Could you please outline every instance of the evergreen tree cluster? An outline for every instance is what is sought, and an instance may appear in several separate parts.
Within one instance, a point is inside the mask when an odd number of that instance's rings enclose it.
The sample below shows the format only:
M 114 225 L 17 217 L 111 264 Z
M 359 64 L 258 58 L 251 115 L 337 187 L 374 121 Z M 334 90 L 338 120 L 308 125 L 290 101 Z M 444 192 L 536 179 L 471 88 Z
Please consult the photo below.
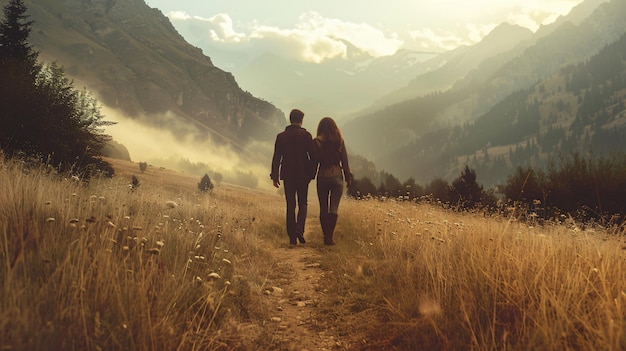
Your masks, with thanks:
M 0 149 L 8 156 L 17 156 L 24 155 L 38 158 L 50 162 L 62 172 L 71 171 L 89 177 L 97 171 L 102 171 L 111 176 L 113 172 L 112 167 L 100 158 L 102 150 L 110 139 L 104 132 L 103 127 L 112 124 L 104 120 L 99 104 L 88 91 L 75 89 L 71 80 L 66 77 L 62 68 L 55 64 L 43 64 L 38 61 L 38 53 L 28 42 L 33 22 L 28 20 L 27 9 L 22 0 L 11 0 L 4 8 L 4 18 L 0 23 Z
M 510 176 L 506 185 L 502 187 L 502 193 L 509 199 L 524 204 L 529 208 L 534 204 L 541 203 L 547 217 L 554 218 L 563 213 L 580 220 L 621 218 L 626 212 L 626 157 L 623 153 L 596 159 L 590 157 L 586 158 L 575 152 L 571 156 L 562 158 L 558 163 L 553 163 L 545 170 L 528 167 L 519 167 L 514 174 Z
M 433 200 L 461 210 L 489 207 L 495 207 L 496 199 L 492 193 L 484 190 L 477 180 L 476 172 L 466 165 L 462 173 L 451 184 L 439 177 L 435 178 L 425 187 L 418 185 L 412 177 L 402 183 L 391 174 L 381 170 L 381 183 L 377 188 L 367 176 L 355 181 L 352 187 L 348 189 L 348 194 L 353 197 L 359 199 L 371 197 L 382 198 L 393 198 L 404 201 Z

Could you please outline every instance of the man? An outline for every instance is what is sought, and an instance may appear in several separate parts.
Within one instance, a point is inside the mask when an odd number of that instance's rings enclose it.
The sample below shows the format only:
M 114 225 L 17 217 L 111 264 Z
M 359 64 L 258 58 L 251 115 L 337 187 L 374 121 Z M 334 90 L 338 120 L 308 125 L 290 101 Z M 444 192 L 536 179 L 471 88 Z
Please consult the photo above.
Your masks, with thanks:
M 286 226 L 290 241 L 290 245 L 296 246 L 298 239 L 302 245 L 306 242 L 303 236 L 307 212 L 308 183 L 315 177 L 314 164 L 312 160 L 315 148 L 311 134 L 302 127 L 304 113 L 297 109 L 290 111 L 290 125 L 282 132 L 277 135 L 272 163 L 270 176 L 275 187 L 279 188 L 282 179 L 286 201 Z M 299 208 L 296 215 L 296 203 Z

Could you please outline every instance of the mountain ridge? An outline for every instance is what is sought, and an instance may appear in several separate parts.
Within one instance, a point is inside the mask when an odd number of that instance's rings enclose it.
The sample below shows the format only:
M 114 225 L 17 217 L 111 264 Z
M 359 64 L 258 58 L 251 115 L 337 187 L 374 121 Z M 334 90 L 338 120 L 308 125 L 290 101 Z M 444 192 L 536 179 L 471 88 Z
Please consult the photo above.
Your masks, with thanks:
M 547 35 L 541 34 L 534 45 L 523 44 L 508 51 L 484 60 L 479 66 L 457 82 L 447 91 L 414 98 L 358 117 L 343 125 L 344 135 L 353 144 L 356 151 L 366 156 L 376 163 L 384 163 L 385 170 L 394 171 L 381 157 L 432 130 L 448 124 L 459 125 L 472 121 L 495 105 L 499 101 L 515 91 L 528 88 L 532 84 L 555 73 L 564 65 L 581 62 L 600 50 L 605 45 L 618 38 L 617 33 L 625 31 L 626 23 L 621 19 L 626 13 L 623 2 L 603 3 L 578 26 L 568 21 L 564 18 L 561 25 L 553 30 Z M 434 100 L 445 100 L 445 103 L 437 104 Z M 386 134 L 380 137 L 383 130 L 387 130 Z
M 246 143 L 253 140 L 268 141 L 286 122 L 284 113 L 268 102 L 255 97 L 240 88 L 233 75 L 214 66 L 210 58 L 199 49 L 186 42 L 167 18 L 157 9 L 152 9 L 142 0 L 123 1 L 105 0 L 65 0 L 57 2 L 32 0 L 25 1 L 30 19 L 34 21 L 31 41 L 44 61 L 57 61 L 63 66 L 69 76 L 92 91 L 104 105 L 122 111 L 130 117 L 153 126 L 169 128 L 180 137 L 191 133 L 202 139 L 208 137 L 221 144 L 230 144 L 244 154 L 249 153 L 254 159 L 255 151 L 246 149 Z

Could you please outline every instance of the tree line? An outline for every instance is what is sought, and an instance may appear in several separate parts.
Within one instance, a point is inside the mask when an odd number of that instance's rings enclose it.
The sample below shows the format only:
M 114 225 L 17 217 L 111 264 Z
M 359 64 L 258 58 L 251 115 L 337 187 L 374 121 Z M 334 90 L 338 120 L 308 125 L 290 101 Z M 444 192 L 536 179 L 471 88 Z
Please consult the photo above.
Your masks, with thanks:
M 349 196 L 359 199 L 370 198 L 393 198 L 404 201 L 434 201 L 447 207 L 462 210 L 482 209 L 489 211 L 501 211 L 505 208 L 519 208 L 536 211 L 535 215 L 548 219 L 558 219 L 564 216 L 583 221 L 597 220 L 607 224 L 621 224 L 626 211 L 626 153 L 617 153 L 597 158 L 590 154 L 586 157 L 576 152 L 568 156 L 562 156 L 557 160 L 550 162 L 546 168 L 527 166 L 520 166 L 510 175 L 505 183 L 494 188 L 486 190 L 479 184 L 475 170 L 466 165 L 460 175 L 450 183 L 442 178 L 435 178 L 425 186 L 419 185 L 411 178 L 402 183 L 391 174 L 382 171 L 378 188 L 367 176 L 357 180 L 348 191 Z
M 66 77 L 63 68 L 54 63 L 43 63 L 38 60 L 39 53 L 28 42 L 33 22 L 26 13 L 27 9 L 23 0 L 10 0 L 3 10 L 4 18 L 0 23 L 0 149 L 5 157 L 35 158 L 55 167 L 59 172 L 71 172 L 88 178 L 99 172 L 109 176 L 113 174 L 113 168 L 99 156 L 111 137 L 104 133 L 104 127 L 113 124 L 104 119 L 97 101 L 87 90 L 76 89 L 70 79 Z

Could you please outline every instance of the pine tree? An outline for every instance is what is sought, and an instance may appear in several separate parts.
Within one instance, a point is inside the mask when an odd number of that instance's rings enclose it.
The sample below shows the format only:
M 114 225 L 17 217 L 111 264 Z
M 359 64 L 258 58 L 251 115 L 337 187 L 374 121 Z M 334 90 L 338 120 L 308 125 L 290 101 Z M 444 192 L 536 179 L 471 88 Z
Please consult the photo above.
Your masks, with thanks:
M 214 185 L 212 183 L 208 174 L 205 174 L 201 179 L 201 180 L 198 184 L 198 189 L 203 192 L 210 191 L 214 188 Z
M 5 19 L 0 24 L 0 148 L 8 155 L 24 154 L 49 160 L 62 171 L 82 172 L 84 176 L 88 176 L 96 170 L 101 169 L 112 175 L 112 168 L 99 157 L 110 137 L 104 133 L 103 127 L 113 124 L 104 120 L 97 102 L 88 91 L 77 91 L 73 86 L 73 82 L 65 76 L 63 69 L 55 64 L 40 64 L 37 60 L 38 54 L 27 41 L 31 30 L 32 21 L 27 21 L 26 8 L 22 0 L 11 0 L 4 8 Z
M 454 201 L 463 208 L 473 208 L 482 201 L 483 189 L 476 181 L 476 172 L 468 166 L 466 165 L 460 176 L 452 182 L 452 191 L 455 197 Z
M 29 17 L 26 13 L 27 8 L 22 0 L 10 0 L 3 10 L 5 19 L 0 22 L 0 63 L 4 64 L 17 64 L 27 69 L 33 78 L 37 71 L 37 66 L 38 53 L 27 41 L 32 28 L 33 21 L 26 21 Z
M 4 9 L 4 19 L 0 23 L 0 147 L 6 150 L 21 149 L 26 145 L 15 140 L 19 138 L 19 133 L 25 123 L 29 124 L 29 118 L 33 115 L 27 111 L 31 109 L 30 103 L 35 95 L 35 80 L 40 67 L 37 62 L 38 54 L 27 41 L 31 30 L 32 21 L 27 21 L 26 8 L 22 0 L 10 0 Z

